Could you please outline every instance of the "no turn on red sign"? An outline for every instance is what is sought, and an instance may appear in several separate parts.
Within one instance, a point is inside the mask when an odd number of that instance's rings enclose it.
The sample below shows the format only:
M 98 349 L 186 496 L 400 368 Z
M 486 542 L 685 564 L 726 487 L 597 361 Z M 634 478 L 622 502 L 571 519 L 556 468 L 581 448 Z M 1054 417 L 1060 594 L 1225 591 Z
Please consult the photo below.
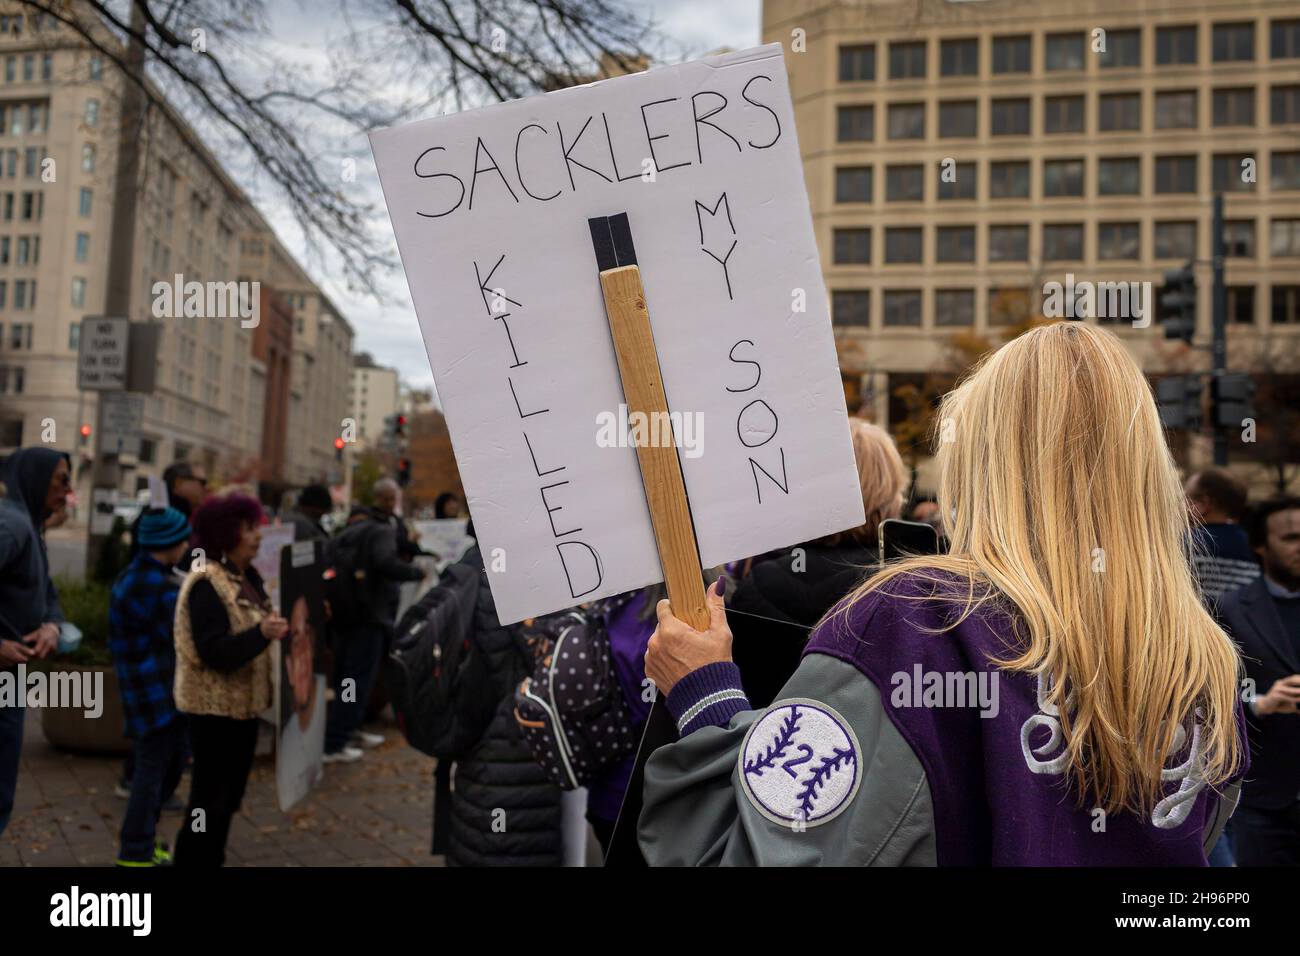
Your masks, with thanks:
M 78 366 L 78 388 L 82 390 L 109 391 L 120 391 L 126 389 L 128 366 L 128 350 L 130 323 L 128 318 L 88 317 L 82 320 L 79 343 Z

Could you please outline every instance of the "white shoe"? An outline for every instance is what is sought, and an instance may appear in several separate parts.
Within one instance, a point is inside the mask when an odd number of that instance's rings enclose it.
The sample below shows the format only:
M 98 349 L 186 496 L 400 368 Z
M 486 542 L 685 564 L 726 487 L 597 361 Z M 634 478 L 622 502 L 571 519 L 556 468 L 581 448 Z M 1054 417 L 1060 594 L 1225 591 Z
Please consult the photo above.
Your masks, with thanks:
M 384 743 L 386 739 L 384 735 L 365 732 L 366 731 L 357 731 L 352 738 L 351 743 L 355 744 L 367 749 L 372 749 L 378 747 Z
M 360 760 L 364 755 L 360 749 L 350 746 L 346 746 L 334 753 L 325 753 L 323 756 L 323 763 L 351 763 Z

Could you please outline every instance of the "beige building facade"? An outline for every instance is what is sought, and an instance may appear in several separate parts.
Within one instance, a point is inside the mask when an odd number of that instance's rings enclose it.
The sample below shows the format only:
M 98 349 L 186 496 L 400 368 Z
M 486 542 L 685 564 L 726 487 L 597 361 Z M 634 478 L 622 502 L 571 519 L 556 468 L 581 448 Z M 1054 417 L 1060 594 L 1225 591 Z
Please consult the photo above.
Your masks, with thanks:
M 216 481 L 257 481 L 266 371 L 253 355 L 251 320 L 207 308 L 196 314 L 158 284 L 183 289 L 191 282 L 223 289 L 258 281 L 294 295 L 303 334 L 295 339 L 296 419 L 289 433 L 300 440 L 293 472 L 303 480 L 328 477 L 333 445 L 317 454 L 311 441 L 325 442 L 325 420 L 337 422 L 349 402 L 351 330 L 302 269 L 284 252 L 272 230 L 191 129 L 173 112 L 151 103 L 144 117 L 128 316 L 134 322 L 157 322 L 161 329 L 154 392 L 146 398 L 141 454 L 122 458 L 121 490 L 131 492 L 175 460 L 201 462 Z M 122 193 L 115 183 L 122 78 L 113 65 L 45 15 L 0 13 L 0 359 L 0 453 L 46 440 L 50 422 L 56 431 L 52 446 L 73 453 L 81 491 L 87 490 L 95 440 L 80 437 L 81 426 L 96 424 L 97 395 L 77 390 L 76 367 L 80 321 L 86 316 L 105 315 L 114 203 Z M 286 264 L 276 268 L 244 254 L 251 240 L 275 247 Z
M 849 403 L 882 422 L 897 418 L 899 386 L 952 367 L 953 343 L 970 334 L 997 343 L 1017 323 L 1052 311 L 1043 293 L 1050 282 L 1149 282 L 1155 300 L 1165 272 L 1194 259 L 1199 287 L 1196 344 L 1208 344 L 1211 326 L 1210 276 L 1212 196 L 1225 195 L 1229 340 L 1234 355 L 1248 354 L 1257 342 L 1300 359 L 1300 11 L 1292 0 L 974 0 L 868 0 L 834 3 L 764 0 L 763 39 L 784 44 L 805 172 Z M 1115 329 L 1149 373 L 1207 366 L 1206 355 L 1165 341 L 1155 301 L 1149 301 L 1150 327 L 1132 315 L 1088 317 Z

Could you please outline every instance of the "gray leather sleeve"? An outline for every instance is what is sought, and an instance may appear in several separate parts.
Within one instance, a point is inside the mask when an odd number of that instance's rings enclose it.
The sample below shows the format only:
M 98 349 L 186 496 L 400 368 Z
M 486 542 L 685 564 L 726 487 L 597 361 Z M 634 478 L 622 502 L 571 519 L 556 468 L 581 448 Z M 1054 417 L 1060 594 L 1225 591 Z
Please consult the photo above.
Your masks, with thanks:
M 885 714 L 877 687 L 853 666 L 820 653 L 806 656 L 778 699 L 803 698 L 821 702 L 837 711 L 854 730 L 861 752 L 862 780 L 855 795 L 838 815 L 819 825 L 801 828 L 772 821 L 759 811 L 739 781 L 738 758 L 747 730 L 765 711 L 747 711 L 736 715 L 727 727 L 705 727 L 653 753 L 646 766 L 643 810 L 638 831 L 641 848 L 650 865 L 740 865 L 933 866 L 936 858 L 933 812 L 927 778 L 914 752 Z
M 1214 810 L 1210 815 L 1203 838 L 1203 849 L 1207 856 L 1213 849 L 1220 837 L 1229 819 L 1235 811 L 1239 801 L 1241 792 L 1241 781 L 1236 781 L 1224 787 L 1219 795 Z

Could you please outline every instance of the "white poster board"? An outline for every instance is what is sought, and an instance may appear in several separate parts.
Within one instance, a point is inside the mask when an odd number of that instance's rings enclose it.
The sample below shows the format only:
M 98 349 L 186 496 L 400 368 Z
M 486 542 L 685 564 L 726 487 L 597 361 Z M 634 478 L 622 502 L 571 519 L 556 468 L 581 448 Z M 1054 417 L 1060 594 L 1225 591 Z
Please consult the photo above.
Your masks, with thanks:
M 462 518 L 415 520 L 411 524 L 418 537 L 418 543 L 421 549 L 438 555 L 437 566 L 439 570 L 460 559 L 473 544 L 475 540 L 466 534 L 467 520 Z
M 279 609 L 281 605 L 280 585 L 281 569 L 281 551 L 285 546 L 293 544 L 295 531 L 294 525 L 276 525 L 265 525 L 261 529 L 261 540 L 258 551 L 252 562 L 263 580 L 263 586 L 274 608 Z
M 856 526 L 864 520 L 827 303 L 804 183 L 781 47 L 774 44 L 372 133 L 372 148 L 500 618 L 505 623 L 659 582 L 662 576 L 630 429 L 599 282 L 588 219 L 627 213 L 637 254 L 703 566 L 713 566 Z

